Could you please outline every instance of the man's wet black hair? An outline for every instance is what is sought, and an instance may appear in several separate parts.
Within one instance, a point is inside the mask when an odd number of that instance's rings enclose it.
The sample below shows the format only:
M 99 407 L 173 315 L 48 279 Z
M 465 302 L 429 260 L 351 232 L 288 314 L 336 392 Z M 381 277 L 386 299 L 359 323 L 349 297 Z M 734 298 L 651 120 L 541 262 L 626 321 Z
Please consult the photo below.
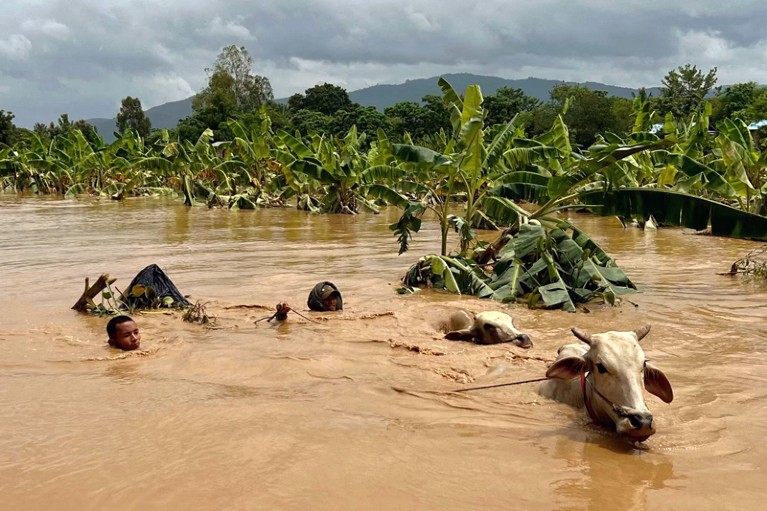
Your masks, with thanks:
M 124 315 L 118 315 L 120 316 L 113 317 L 107 324 L 106 328 L 109 339 L 113 339 L 116 333 L 116 329 L 117 325 L 130 321 L 134 321 L 131 317 Z

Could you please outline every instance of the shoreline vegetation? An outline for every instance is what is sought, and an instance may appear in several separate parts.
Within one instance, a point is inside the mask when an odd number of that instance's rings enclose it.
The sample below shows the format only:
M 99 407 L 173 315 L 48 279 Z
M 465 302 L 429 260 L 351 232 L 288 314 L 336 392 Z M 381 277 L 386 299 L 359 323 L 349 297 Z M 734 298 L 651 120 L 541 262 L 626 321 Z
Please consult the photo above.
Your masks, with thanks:
M 415 292 L 419 287 L 437 287 L 452 292 L 571 311 L 595 298 L 612 305 L 637 288 L 601 247 L 559 213 L 574 209 L 618 217 L 626 225 L 634 221 L 643 226 L 681 226 L 722 236 L 767 241 L 767 155 L 758 131 L 753 135 L 742 118 L 749 105 L 716 122 L 723 106 L 704 99 L 715 82 L 715 69 L 705 76 L 691 65 L 669 73 L 661 99 L 638 94 L 620 116 L 626 124 L 624 131 L 588 131 L 574 115 L 594 98 L 575 86 L 553 91 L 544 130 L 534 110 L 540 106 L 508 91 L 485 98 L 476 84 L 461 93 L 440 78 L 441 99 L 402 112 L 399 133 L 360 114 L 330 128 L 321 110 L 338 113 L 350 107 L 344 90 L 326 83 L 292 98 L 293 126 L 272 102 L 267 79 L 249 74 L 249 57 L 245 48 L 226 47 L 216 63 L 208 87 L 195 98 L 196 117 L 183 120 L 175 131 L 149 129 L 137 100 L 123 101 L 122 131 L 114 142 L 106 146 L 97 134 L 69 126 L 57 133 L 29 132 L 11 144 L 0 145 L 0 191 L 73 196 L 89 194 L 120 200 L 128 196 L 175 195 L 187 205 L 242 209 L 293 207 L 313 213 L 355 214 L 393 205 L 402 215 L 390 227 L 402 254 L 420 229 L 424 212 L 434 213 L 441 231 L 441 253 L 425 255 L 405 273 L 401 293 Z M 427 107 L 444 122 L 431 132 L 407 123 L 420 118 Z M 202 122 L 203 116 L 228 105 L 231 115 L 218 122 Z M 498 230 L 494 242 L 479 241 L 474 229 Z M 497 103 L 505 97 L 520 100 L 499 116 Z M 452 232 L 459 242 L 451 253 L 447 241 Z M 187 136 L 195 125 L 198 133 L 192 140 Z M 242 65 L 248 73 L 234 73 Z

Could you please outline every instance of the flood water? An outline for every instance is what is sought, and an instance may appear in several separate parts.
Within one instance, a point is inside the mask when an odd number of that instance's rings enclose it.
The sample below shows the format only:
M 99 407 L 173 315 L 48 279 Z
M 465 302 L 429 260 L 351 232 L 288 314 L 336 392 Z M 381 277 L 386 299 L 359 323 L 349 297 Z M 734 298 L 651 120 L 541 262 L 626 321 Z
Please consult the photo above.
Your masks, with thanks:
M 407 296 L 395 294 L 399 279 L 418 256 L 439 250 L 438 231 L 426 221 L 410 252 L 400 257 L 389 227 L 397 212 L 361 216 L 312 215 L 292 210 L 229 211 L 187 207 L 166 199 L 132 199 L 123 202 L 0 197 L 0 500 L 2 509 L 233 509 L 330 510 L 353 509 L 437 510 L 762 509 L 767 467 L 767 288 L 742 279 L 718 275 L 759 243 L 694 235 L 672 229 L 649 232 L 622 228 L 615 219 L 577 215 L 572 218 L 614 256 L 642 291 L 617 308 L 589 305 L 590 313 L 546 311 L 429 291 Z M 637 449 L 592 426 L 583 412 L 539 397 L 534 384 L 455 394 L 453 388 L 541 377 L 560 345 L 572 341 L 571 326 L 591 332 L 637 328 L 648 322 L 654 327 L 642 344 L 649 358 L 666 373 L 676 392 L 671 405 L 646 395 L 658 432 Z M 142 267 L 157 262 L 184 293 L 204 302 L 217 320 L 214 330 L 182 321 L 178 313 L 138 315 L 143 351 L 126 354 L 106 347 L 105 319 L 71 311 L 85 280 L 108 272 L 122 290 Z M 442 340 L 439 322 L 459 306 L 471 310 L 508 310 L 535 344 L 530 351 L 507 345 L 485 346 Z M 332 280 L 343 292 L 345 311 L 321 314 L 306 312 L 308 289 L 321 280 Z M 316 323 L 294 315 L 282 326 L 253 322 L 271 312 L 251 306 L 273 307 L 284 300 Z

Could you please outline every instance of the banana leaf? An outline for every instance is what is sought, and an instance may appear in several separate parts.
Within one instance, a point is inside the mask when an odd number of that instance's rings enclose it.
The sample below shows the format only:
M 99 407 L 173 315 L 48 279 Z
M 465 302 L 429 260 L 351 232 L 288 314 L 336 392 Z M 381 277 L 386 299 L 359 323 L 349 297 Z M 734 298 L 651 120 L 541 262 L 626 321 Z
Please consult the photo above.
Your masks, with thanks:
M 560 277 L 556 282 L 538 287 L 537 291 L 540 295 L 544 303 L 547 308 L 553 308 L 559 306 L 564 310 L 568 312 L 575 312 L 575 306 L 564 283 Z
M 500 226 L 480 209 L 476 209 L 473 213 L 471 220 L 471 227 L 476 229 L 493 230 L 499 230 Z
M 532 202 L 543 202 L 548 196 L 548 183 L 550 178 L 546 176 L 532 172 L 524 171 L 515 171 L 504 175 L 495 182 L 501 183 L 487 192 L 489 195 L 501 197 L 508 199 L 515 200 L 523 199 Z
M 342 176 L 335 176 L 328 171 L 318 159 L 311 157 L 293 162 L 291 169 L 295 172 L 301 173 L 310 177 L 324 184 L 333 184 L 339 181 Z
M 576 311 L 576 303 L 583 303 L 600 296 L 609 304 L 614 304 L 620 296 L 633 292 L 637 289 L 628 277 L 603 250 L 586 235 L 567 222 L 560 222 L 560 226 L 550 230 L 541 225 L 529 223 L 521 225 L 518 233 L 509 239 L 495 263 L 491 274 L 486 273 L 484 268 L 470 259 L 430 255 L 423 258 L 411 268 L 403 280 L 406 285 L 424 285 L 477 296 L 491 298 L 505 302 L 526 297 L 527 305 L 534 308 L 538 303 L 547 308 L 561 308 L 567 311 Z
M 395 183 L 407 176 L 407 172 L 400 168 L 393 165 L 378 165 L 369 167 L 359 174 L 359 182 L 367 184 L 378 183 Z
M 463 258 L 433 255 L 423 256 L 416 264 L 417 270 L 411 268 L 403 281 L 404 285 L 425 285 L 427 279 L 433 287 L 446 289 L 448 291 L 460 294 L 468 294 L 484 298 L 494 297 L 495 292 L 488 283 L 490 279 L 477 265 Z
M 493 168 L 498 160 L 503 156 L 503 152 L 509 143 L 518 132 L 523 129 L 524 123 L 518 114 L 514 114 L 516 115 L 506 124 L 502 128 L 494 137 L 491 143 L 487 148 L 483 167 L 488 169 Z
M 449 82 L 442 77 L 439 77 L 438 84 L 443 93 L 443 100 L 446 105 L 452 104 L 456 106 L 459 111 L 463 111 L 463 101 L 460 96 L 455 90 Z
M 560 156 L 565 158 L 569 157 L 572 152 L 572 149 L 569 138 L 569 130 L 562 118 L 563 113 L 557 116 L 550 130 L 535 139 L 548 146 L 552 146 L 560 152 Z
M 315 153 L 300 140 L 286 132 L 280 129 L 277 133 L 278 139 L 289 148 L 299 158 L 306 158 L 311 156 Z
M 572 170 L 565 175 L 555 177 L 550 180 L 548 185 L 549 197 L 557 198 L 570 193 L 576 187 L 585 183 L 594 175 L 615 162 L 643 151 L 659 149 L 674 144 L 672 139 L 664 139 L 658 141 L 624 145 L 613 144 L 605 145 L 596 144 L 589 148 L 589 158 L 577 162 Z
M 511 169 L 517 169 L 535 163 L 557 158 L 560 156 L 560 152 L 556 147 L 543 145 L 539 145 L 531 147 L 514 147 L 502 153 Z
M 674 166 L 689 177 L 700 176 L 707 189 L 727 198 L 735 197 L 737 194 L 735 190 L 719 172 L 703 163 L 686 155 L 662 150 L 658 150 L 653 153 L 653 160 L 657 163 Z
M 487 216 L 495 223 L 502 225 L 511 225 L 519 221 L 520 216 L 524 217 L 528 216 L 528 212 L 516 204 L 511 200 L 506 198 L 488 195 L 482 199 L 480 206 Z
M 183 192 L 185 199 L 184 204 L 188 206 L 193 206 L 197 205 L 195 200 L 194 193 L 192 188 L 191 179 L 188 175 L 185 175 L 183 179 Z
M 710 225 L 712 234 L 727 237 L 767 241 L 767 217 L 750 213 L 704 198 L 668 190 L 638 188 L 607 191 L 595 191 L 578 194 L 583 203 L 588 204 L 590 209 L 601 215 L 614 215 L 623 218 L 636 218 L 647 220 L 651 214 L 661 224 L 704 230 Z
M 439 166 L 448 164 L 452 161 L 442 154 L 425 147 L 407 144 L 392 144 L 393 154 L 399 161 L 421 165 L 432 166 Z
M 384 201 L 387 204 L 396 206 L 403 209 L 407 207 L 409 203 L 407 198 L 391 188 L 387 186 L 379 184 L 373 184 L 368 187 L 367 191 L 367 195 L 376 199 Z

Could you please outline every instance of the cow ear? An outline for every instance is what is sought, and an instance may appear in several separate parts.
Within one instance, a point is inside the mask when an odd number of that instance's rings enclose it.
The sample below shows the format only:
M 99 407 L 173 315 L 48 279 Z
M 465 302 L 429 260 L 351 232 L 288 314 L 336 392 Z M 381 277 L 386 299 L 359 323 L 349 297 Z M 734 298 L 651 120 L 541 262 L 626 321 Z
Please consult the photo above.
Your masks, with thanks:
M 647 391 L 663 400 L 664 402 L 669 403 L 673 401 L 673 390 L 669 381 L 662 371 L 646 362 L 644 371 L 645 387 Z
M 587 363 L 584 358 L 575 356 L 569 356 L 557 360 L 549 367 L 546 373 L 546 378 L 554 378 L 566 380 L 574 378 L 586 372 L 587 370 Z
M 450 340 L 474 340 L 474 334 L 473 330 L 469 329 L 464 329 L 462 330 L 452 331 L 447 333 L 444 338 Z

